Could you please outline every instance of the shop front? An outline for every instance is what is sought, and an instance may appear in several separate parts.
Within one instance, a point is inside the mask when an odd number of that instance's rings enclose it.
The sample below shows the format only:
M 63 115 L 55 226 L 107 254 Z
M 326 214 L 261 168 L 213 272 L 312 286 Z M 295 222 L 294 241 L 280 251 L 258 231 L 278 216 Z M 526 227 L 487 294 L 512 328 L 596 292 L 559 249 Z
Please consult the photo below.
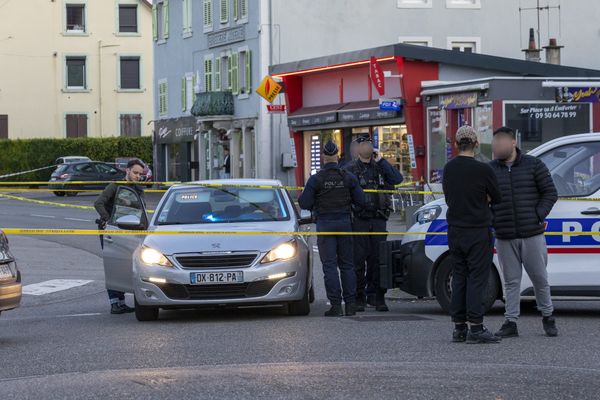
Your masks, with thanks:
M 154 143 L 155 149 L 155 168 L 156 180 L 161 181 L 189 181 L 198 178 L 198 159 L 199 159 L 196 130 L 196 119 L 193 117 L 182 117 L 182 118 L 159 120 L 155 121 Z

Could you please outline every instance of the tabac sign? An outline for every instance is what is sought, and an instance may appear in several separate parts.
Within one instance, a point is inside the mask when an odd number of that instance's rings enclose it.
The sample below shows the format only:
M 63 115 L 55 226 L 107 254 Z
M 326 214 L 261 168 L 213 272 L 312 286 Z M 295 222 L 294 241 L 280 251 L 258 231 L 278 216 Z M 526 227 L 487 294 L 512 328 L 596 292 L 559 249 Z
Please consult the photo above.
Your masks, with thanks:
M 273 102 L 282 89 L 282 85 L 276 82 L 272 77 L 267 75 L 262 81 L 256 90 L 257 95 L 258 94 L 270 103 L 274 103 Z

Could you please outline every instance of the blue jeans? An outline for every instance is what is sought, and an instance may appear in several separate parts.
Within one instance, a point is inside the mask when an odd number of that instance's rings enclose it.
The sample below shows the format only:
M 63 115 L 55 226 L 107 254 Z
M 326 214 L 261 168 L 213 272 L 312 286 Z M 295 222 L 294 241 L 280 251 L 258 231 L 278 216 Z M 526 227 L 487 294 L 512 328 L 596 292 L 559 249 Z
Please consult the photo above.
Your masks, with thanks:
M 356 276 L 353 263 L 353 241 L 352 236 L 346 235 L 318 235 L 317 242 L 324 275 L 324 280 L 327 297 L 332 305 L 341 305 L 343 299 L 347 304 L 356 302 Z M 339 221 L 317 220 L 317 231 L 325 232 L 338 231 L 351 231 L 350 218 L 346 220 Z M 341 287 L 340 284 L 340 275 L 341 277 Z

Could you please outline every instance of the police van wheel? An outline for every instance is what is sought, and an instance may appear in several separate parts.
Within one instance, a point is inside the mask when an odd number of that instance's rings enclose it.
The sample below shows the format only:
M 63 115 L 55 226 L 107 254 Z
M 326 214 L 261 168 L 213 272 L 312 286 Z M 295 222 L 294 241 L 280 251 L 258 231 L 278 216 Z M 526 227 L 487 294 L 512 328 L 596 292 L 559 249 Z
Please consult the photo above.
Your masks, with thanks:
M 437 269 L 435 279 L 435 290 L 436 298 L 443 310 L 449 313 L 450 311 L 451 293 L 451 286 L 452 264 L 450 257 L 446 257 L 440 264 Z M 491 308 L 497 299 L 500 288 L 500 283 L 498 275 L 494 267 L 488 278 L 488 286 L 484 300 L 484 305 L 486 312 Z
M 137 299 L 135 299 L 135 316 L 138 321 L 154 321 L 158 319 L 159 313 L 159 307 L 154 307 L 142 306 L 138 304 Z
M 310 293 L 309 295 L 310 290 L 306 287 L 303 298 L 301 300 L 288 303 L 288 314 L 294 316 L 307 316 L 310 312 Z

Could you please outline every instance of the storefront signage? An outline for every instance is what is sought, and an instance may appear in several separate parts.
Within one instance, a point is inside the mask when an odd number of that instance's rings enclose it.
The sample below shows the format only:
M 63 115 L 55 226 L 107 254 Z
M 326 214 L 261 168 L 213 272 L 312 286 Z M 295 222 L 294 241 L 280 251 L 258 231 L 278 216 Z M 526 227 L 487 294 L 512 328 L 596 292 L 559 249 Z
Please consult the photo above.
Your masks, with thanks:
M 556 119 L 577 118 L 578 111 L 581 111 L 581 106 L 573 104 L 572 105 L 554 104 L 530 104 L 528 105 L 523 105 L 519 110 L 519 116 L 531 119 Z M 589 110 L 588 106 L 583 106 L 588 110 Z
M 208 47 L 211 48 L 225 45 L 233 43 L 238 42 L 244 41 L 246 37 L 245 32 L 245 27 L 246 26 L 242 25 L 231 29 L 208 34 L 207 37 L 208 43 Z
M 330 112 L 326 113 L 310 115 L 294 117 L 289 117 L 288 122 L 290 127 L 297 127 L 317 125 L 332 123 L 337 122 L 337 112 Z
M 382 69 L 380 65 L 375 57 L 370 57 L 370 76 L 371 80 L 380 96 L 383 96 L 385 92 L 385 87 L 384 74 Z
M 471 108 L 477 105 L 478 96 L 476 92 L 468 92 L 466 93 L 459 93 L 447 95 L 440 95 L 440 107 L 447 109 L 454 109 Z
M 396 111 L 373 109 L 363 110 L 351 111 L 339 112 L 339 120 L 344 122 L 351 121 L 360 121 L 381 119 L 394 118 L 398 117 L 398 112 Z
M 282 85 L 276 82 L 272 77 L 267 75 L 265 76 L 256 90 L 257 95 L 258 94 L 270 103 L 274 103 L 273 102 L 282 89 Z
M 401 109 L 401 101 L 398 99 L 380 99 L 379 102 L 379 109 L 385 111 L 400 111 Z
M 283 104 L 278 105 L 268 104 L 267 107 L 268 112 L 273 113 L 284 113 L 286 110 L 286 106 Z
M 407 138 L 409 154 L 411 166 L 411 169 L 416 169 L 417 167 L 415 153 L 414 143 L 412 134 L 407 134 Z
M 578 88 L 562 87 L 556 88 L 556 102 L 578 102 L 595 103 L 600 102 L 600 87 Z
M 183 118 L 161 120 L 157 120 L 155 123 L 156 139 L 159 144 L 174 143 L 193 141 L 196 133 L 196 121 L 194 117 L 185 117 Z

